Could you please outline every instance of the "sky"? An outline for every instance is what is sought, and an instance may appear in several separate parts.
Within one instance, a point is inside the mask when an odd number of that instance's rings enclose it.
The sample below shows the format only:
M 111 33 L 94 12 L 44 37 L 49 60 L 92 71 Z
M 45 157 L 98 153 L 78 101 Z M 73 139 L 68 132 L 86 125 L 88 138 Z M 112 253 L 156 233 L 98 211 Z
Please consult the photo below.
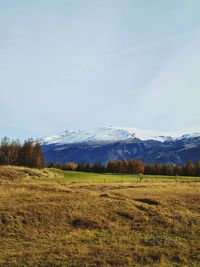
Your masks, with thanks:
M 17 138 L 40 137 L 68 130 L 76 130 L 110 126 L 123 127 L 133 127 L 160 131 L 179 132 L 189 132 L 200 131 L 200 107 L 199 103 L 200 95 L 200 0 L 170 0 L 166 1 L 154 0 L 26 0 L 0 0 L 0 136 L 8 136 Z

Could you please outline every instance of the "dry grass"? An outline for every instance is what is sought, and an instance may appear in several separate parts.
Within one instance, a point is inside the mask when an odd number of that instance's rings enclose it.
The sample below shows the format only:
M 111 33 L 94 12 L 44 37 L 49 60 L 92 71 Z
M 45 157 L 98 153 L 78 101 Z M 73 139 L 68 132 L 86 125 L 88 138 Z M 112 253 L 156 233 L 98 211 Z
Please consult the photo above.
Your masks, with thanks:
M 121 266 L 200 266 L 200 188 L 198 182 L 140 182 L 135 181 L 122 183 L 96 183 L 50 182 L 46 181 L 47 177 L 59 179 L 58 174 L 49 170 L 32 170 L 24 168 L 0 167 L 0 174 L 1 179 L 0 190 L 0 266 Z M 45 178 L 45 183 L 41 181 L 41 177 Z

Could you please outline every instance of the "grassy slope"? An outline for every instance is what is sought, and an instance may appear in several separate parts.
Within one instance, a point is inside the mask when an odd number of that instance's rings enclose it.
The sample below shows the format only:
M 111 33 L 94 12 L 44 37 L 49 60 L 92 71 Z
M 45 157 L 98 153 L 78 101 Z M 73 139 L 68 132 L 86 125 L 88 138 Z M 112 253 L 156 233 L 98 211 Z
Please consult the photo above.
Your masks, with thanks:
M 111 175 L 103 175 L 45 170 L 41 171 L 22 168 L 0 167 L 0 266 L 144 266 L 200 266 L 200 242 L 199 238 L 200 234 L 200 189 L 198 179 L 180 178 L 178 182 L 168 177 L 145 177 L 140 183 L 137 176 Z

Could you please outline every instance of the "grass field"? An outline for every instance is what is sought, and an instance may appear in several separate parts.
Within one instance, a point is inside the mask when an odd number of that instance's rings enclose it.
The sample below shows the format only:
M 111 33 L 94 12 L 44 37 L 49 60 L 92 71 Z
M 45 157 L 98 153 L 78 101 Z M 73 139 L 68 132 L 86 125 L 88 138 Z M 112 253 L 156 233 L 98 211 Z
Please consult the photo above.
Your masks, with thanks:
M 188 177 L 160 177 L 146 176 L 142 178 L 138 176 L 84 173 L 72 172 L 64 172 L 56 170 L 38 170 L 15 167 L 0 167 L 0 266 L 120 266 L 200 266 L 200 179 Z
M 198 182 L 200 179 L 199 177 L 190 177 L 186 176 L 178 177 L 173 176 L 149 175 L 139 175 L 117 174 L 111 174 L 105 173 L 107 174 L 89 173 L 84 172 L 68 171 L 53 170 L 55 169 L 51 170 L 53 173 L 59 175 L 56 177 L 51 178 L 53 179 L 49 179 L 49 177 L 41 177 L 40 176 L 39 181 L 56 182 L 60 183 L 65 182 L 70 182 L 85 183 L 89 182 L 89 183 L 93 182 L 98 183 L 107 183 L 116 182 L 120 183 L 127 182 L 141 182 L 139 181 L 148 182 L 155 182 L 159 181 L 168 182 L 172 181 L 173 182 L 178 180 L 179 182 L 194 181 Z

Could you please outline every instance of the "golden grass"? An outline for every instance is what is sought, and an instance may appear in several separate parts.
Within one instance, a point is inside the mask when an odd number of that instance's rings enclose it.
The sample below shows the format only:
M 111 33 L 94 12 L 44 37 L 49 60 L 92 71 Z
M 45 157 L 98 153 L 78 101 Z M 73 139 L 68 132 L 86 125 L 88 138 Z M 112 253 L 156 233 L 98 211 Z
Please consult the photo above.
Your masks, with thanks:
M 47 177 L 55 177 L 56 173 L 49 170 L 31 170 L 26 168 L 10 167 L 0 167 L 0 174 L 1 179 L 0 192 L 0 266 L 121 266 L 200 266 L 200 192 L 199 183 L 194 181 L 188 182 L 138 182 L 134 180 L 123 183 L 99 183 L 50 182 L 46 181 Z M 41 176 L 45 178 L 45 183 L 40 181 Z

